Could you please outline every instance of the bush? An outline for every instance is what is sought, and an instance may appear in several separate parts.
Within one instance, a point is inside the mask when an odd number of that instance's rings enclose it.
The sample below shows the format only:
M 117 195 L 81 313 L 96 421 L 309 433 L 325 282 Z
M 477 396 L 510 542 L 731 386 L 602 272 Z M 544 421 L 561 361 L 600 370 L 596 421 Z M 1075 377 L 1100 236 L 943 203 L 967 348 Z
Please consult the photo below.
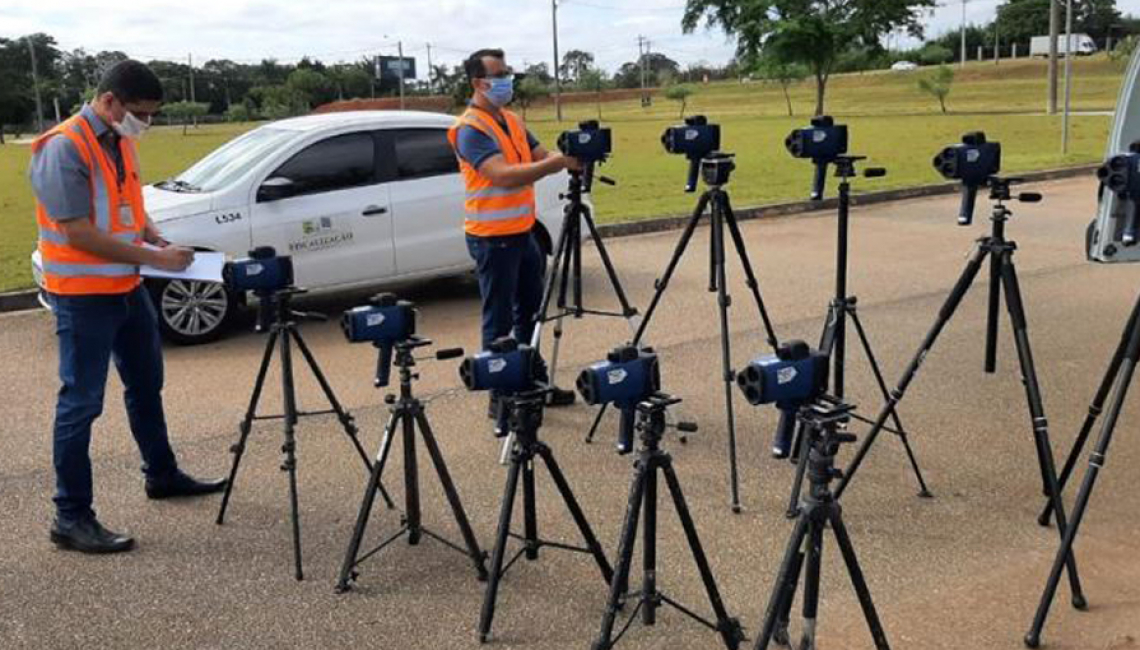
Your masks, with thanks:
M 252 112 L 246 104 L 242 103 L 231 104 L 225 112 L 225 119 L 229 122 L 246 122 L 251 121 L 253 117 Z

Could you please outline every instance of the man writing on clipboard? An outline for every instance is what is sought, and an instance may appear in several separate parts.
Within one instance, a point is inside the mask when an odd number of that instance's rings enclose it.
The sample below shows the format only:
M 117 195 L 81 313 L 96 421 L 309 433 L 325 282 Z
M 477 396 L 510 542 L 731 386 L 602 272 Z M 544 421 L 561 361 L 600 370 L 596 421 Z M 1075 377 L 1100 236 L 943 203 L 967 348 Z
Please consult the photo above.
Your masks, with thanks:
M 180 471 L 169 441 L 162 402 L 163 364 L 156 311 L 138 273 L 140 264 L 171 271 L 185 270 L 193 260 L 193 250 L 166 244 L 147 215 L 143 203 L 134 139 L 141 137 L 164 96 L 160 80 L 144 64 L 129 60 L 110 67 L 99 84 L 94 99 L 77 114 L 41 136 L 33 143 L 29 177 L 34 190 L 44 284 L 56 315 L 60 382 L 53 432 L 53 454 L 56 477 L 56 517 L 49 535 L 55 545 L 88 553 L 110 553 L 131 550 L 134 539 L 105 529 L 95 518 L 89 448 L 93 421 L 101 414 L 109 363 L 113 359 L 123 383 L 130 428 L 142 455 L 147 497 L 155 499 L 206 494 L 224 488 L 224 481 L 199 481 Z

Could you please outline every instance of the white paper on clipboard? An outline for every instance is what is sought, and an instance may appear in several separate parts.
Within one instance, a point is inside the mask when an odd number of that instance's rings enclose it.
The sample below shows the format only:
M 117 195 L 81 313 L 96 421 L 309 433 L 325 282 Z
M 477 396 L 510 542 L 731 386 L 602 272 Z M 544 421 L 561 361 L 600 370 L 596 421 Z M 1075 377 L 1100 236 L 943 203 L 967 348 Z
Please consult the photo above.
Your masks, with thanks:
M 189 267 L 182 271 L 176 272 L 160 269 L 147 265 L 140 266 L 140 274 L 146 277 L 166 279 L 175 279 L 191 281 L 212 282 L 223 282 L 222 273 L 225 262 L 225 254 L 218 252 L 195 252 L 194 260 Z M 147 244 L 147 248 L 157 248 Z

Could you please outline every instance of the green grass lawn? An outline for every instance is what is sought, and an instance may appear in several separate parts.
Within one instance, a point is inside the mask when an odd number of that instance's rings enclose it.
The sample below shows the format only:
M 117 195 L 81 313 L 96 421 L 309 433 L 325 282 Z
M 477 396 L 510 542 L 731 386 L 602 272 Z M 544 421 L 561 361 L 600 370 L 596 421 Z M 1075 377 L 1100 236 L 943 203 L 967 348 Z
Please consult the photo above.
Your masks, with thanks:
M 1042 116 L 1045 98 L 1045 61 L 1022 61 L 971 64 L 959 72 L 948 101 L 949 114 L 940 114 L 936 100 L 918 92 L 916 79 L 929 71 L 863 73 L 834 77 L 828 89 L 828 111 L 851 126 L 851 152 L 869 155 L 868 163 L 888 167 L 886 178 L 860 181 L 856 189 L 865 191 L 925 184 L 941 180 L 929 162 L 942 145 L 956 142 L 965 131 L 982 130 L 1003 144 L 1003 172 L 1012 173 L 1091 162 L 1102 157 L 1111 119 L 1105 115 L 1076 116 L 1071 119 L 1070 153 L 1060 155 L 1060 116 Z M 803 125 L 814 106 L 814 85 L 808 81 L 790 89 L 797 117 L 788 117 L 782 90 L 771 84 L 726 82 L 701 86 L 690 99 L 686 114 L 703 113 L 722 125 L 723 149 L 737 154 L 737 169 L 730 187 L 737 207 L 806 198 L 811 172 L 811 163 L 791 159 L 782 146 L 788 130 Z M 596 185 L 595 200 L 598 221 L 620 221 L 688 212 L 695 198 L 682 192 L 687 161 L 664 153 L 658 138 L 665 127 L 678 122 L 678 104 L 657 97 L 652 107 L 644 110 L 637 101 L 603 102 L 600 117 L 614 129 L 614 156 L 601 172 L 618 180 L 618 187 Z M 29 152 L 25 145 L 0 146 L 0 292 L 31 285 L 27 254 L 34 248 L 35 232 L 32 197 L 25 175 Z M 169 177 L 252 125 L 206 125 L 183 136 L 180 128 L 155 128 L 142 142 L 140 157 L 147 182 Z M 1074 61 L 1073 107 L 1079 111 L 1110 111 L 1114 107 L 1123 67 L 1102 57 Z M 528 123 L 540 139 L 551 148 L 558 133 L 580 120 L 599 117 L 594 102 L 564 106 L 564 122 L 556 122 L 551 106 L 529 110 Z

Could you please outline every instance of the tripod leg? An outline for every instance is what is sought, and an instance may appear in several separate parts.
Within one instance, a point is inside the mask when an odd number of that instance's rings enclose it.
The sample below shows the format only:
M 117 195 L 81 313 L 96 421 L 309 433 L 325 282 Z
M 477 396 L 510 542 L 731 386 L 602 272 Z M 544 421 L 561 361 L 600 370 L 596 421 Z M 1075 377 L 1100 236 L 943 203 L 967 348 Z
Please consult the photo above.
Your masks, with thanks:
M 401 411 L 393 411 L 386 426 L 381 448 L 376 461 L 373 465 L 358 514 L 352 535 L 340 572 L 335 591 L 342 592 L 351 589 L 351 583 L 355 578 L 355 568 L 360 548 L 372 510 L 391 443 L 391 434 L 405 416 Z
M 1110 361 L 1109 366 L 1094 397 L 1082 426 L 1074 442 L 1058 480 L 1058 485 L 1063 495 L 1064 488 L 1076 465 L 1094 425 L 1102 411 L 1122 362 L 1128 345 L 1130 333 L 1140 318 L 1140 299 L 1137 299 L 1117 347 Z M 1052 515 L 1052 500 L 1047 499 L 1045 507 L 1038 521 L 1043 526 L 1047 526 Z
M 804 564 L 804 590 L 802 607 L 803 617 L 803 626 L 798 650 L 816 650 L 816 631 L 818 619 L 819 592 L 822 556 L 823 522 L 813 520 L 809 528 Z
M 872 636 L 877 650 L 889 650 L 889 646 L 859 564 L 849 536 L 841 516 L 841 509 L 837 503 L 832 503 L 828 517 L 833 531 Z
M 499 584 L 501 578 L 505 552 L 510 533 L 513 508 L 517 490 L 521 465 L 530 460 L 524 457 L 520 450 L 515 450 L 507 476 L 501 507 L 495 545 L 492 554 L 492 560 L 480 616 L 478 635 L 480 644 L 486 642 L 491 628 Z
M 938 317 L 904 372 L 903 376 L 892 392 L 890 398 L 884 405 L 846 470 L 834 493 L 834 498 L 838 500 L 858 470 L 867 453 L 881 431 L 891 413 L 895 410 L 941 332 L 952 316 L 976 277 L 989 250 L 983 241 L 975 250 L 958 280 L 939 312 Z
M 473 532 L 457 491 L 429 423 L 423 411 L 416 411 L 416 419 L 427 450 L 435 467 L 445 494 L 478 575 L 480 581 L 485 581 L 488 575 L 484 564 L 485 560 L 484 555 Z
M 1030 630 L 1025 637 L 1025 644 L 1032 648 L 1038 647 L 1041 633 L 1059 582 L 1061 573 L 1072 556 L 1072 547 L 1099 474 L 1107 458 L 1108 449 L 1121 411 L 1131 385 L 1140 351 L 1140 323 L 1133 321 L 1127 335 L 1129 340 L 1119 374 L 1115 379 L 1115 387 L 1094 450 L 1090 455 L 1088 468 L 1077 496 L 1071 520 L 1067 526 L 1058 521 L 1059 530 L 1064 532 L 1063 539 L 1053 563 L 1051 570 Z
M 526 548 L 524 556 L 527 560 L 538 560 L 540 543 L 538 539 L 536 505 L 535 464 L 532 457 L 522 468 L 524 529 L 524 533 Z
M 598 232 L 592 216 L 588 209 L 583 209 L 583 219 L 593 240 L 612 288 L 619 302 L 623 315 L 627 318 L 633 317 L 638 312 L 631 305 L 618 278 L 616 270 L 601 237 Z
M 797 464 L 792 490 L 790 494 L 788 506 L 785 514 L 788 519 L 795 518 L 800 512 L 799 502 L 807 467 L 809 454 L 808 443 L 809 437 L 803 424 L 801 422 L 797 436 L 797 451 L 794 452 L 799 460 Z
M 553 480 L 585 542 L 587 547 L 593 556 L 605 581 L 608 585 L 613 579 L 613 569 L 606 558 L 601 545 L 598 541 L 556 460 L 550 448 L 544 444 L 539 444 L 537 452 L 543 460 Z
M 277 329 L 273 329 L 268 336 L 265 349 L 254 386 L 253 392 L 245 414 L 239 426 L 240 433 L 238 442 L 230 449 L 234 456 L 216 521 L 218 525 L 223 524 L 228 505 L 234 486 L 236 476 L 256 414 L 258 404 L 279 333 Z
M 633 552 L 642 504 L 644 500 L 647 475 L 652 470 L 643 456 L 635 465 L 634 479 L 631 486 L 617 553 L 616 572 L 609 581 L 610 592 L 599 635 L 591 650 L 610 650 L 612 643 L 612 636 L 617 614 L 622 606 L 631 570 Z
M 716 618 L 717 628 L 728 650 L 736 650 L 743 637 L 739 623 L 728 616 L 706 556 L 701 545 L 695 524 L 685 501 L 679 481 L 673 468 L 671 458 L 665 455 L 660 465 L 673 499 L 674 505 L 683 528 L 691 551 Z
M 1015 268 L 1012 259 L 1012 251 L 1002 252 L 1002 278 L 1006 295 L 1007 306 L 1010 316 L 1029 410 L 1034 430 L 1034 438 L 1043 481 L 1047 494 L 1052 502 L 1057 520 L 1058 534 L 1063 540 L 1066 523 L 1065 513 L 1056 474 L 1053 454 L 1048 431 L 1048 423 L 1045 413 L 1027 331 L 1027 321 Z M 1080 583 L 1075 558 L 1070 554 L 1066 561 L 1073 606 L 1078 609 L 1083 609 L 1087 606 Z
M 768 342 L 774 351 L 778 346 L 778 339 L 763 300 L 757 279 L 748 255 L 744 239 L 741 233 L 727 193 L 720 192 L 719 199 L 722 205 L 722 211 L 735 245 L 746 279 L 746 283 L 752 294 L 764 326 Z
M 790 646 L 790 636 L 789 632 L 790 616 L 794 603 L 795 594 L 805 558 L 803 551 L 799 550 L 795 556 L 792 569 L 788 576 L 788 581 L 786 585 L 786 590 L 783 594 L 783 601 L 779 606 L 776 623 L 772 635 L 772 639 L 777 645 Z
M 367 471 L 371 471 L 371 464 L 365 450 L 358 437 L 358 430 L 353 417 L 340 403 L 310 350 L 297 329 L 289 329 L 290 334 L 296 343 L 332 408 L 337 415 L 346 434 L 352 443 L 365 466 Z M 388 509 L 394 508 L 394 504 L 383 485 L 379 485 L 379 489 Z
M 414 546 L 418 544 L 422 533 L 421 506 L 419 492 L 418 467 L 415 434 L 415 422 L 410 415 L 405 415 L 402 419 L 402 443 L 404 455 L 405 510 L 404 516 L 408 533 L 408 544 Z
M 878 363 L 863 326 L 853 304 L 849 312 L 874 377 L 885 402 L 890 399 L 890 394 Z M 913 471 L 920 487 L 919 496 L 925 498 L 930 498 L 934 495 L 929 491 L 910 444 L 906 430 L 903 426 L 896 410 L 891 412 L 892 421 L 897 431 Z
M 656 543 L 657 521 L 657 466 L 654 457 L 649 457 L 646 462 L 647 466 L 643 476 L 644 484 L 642 542 L 642 565 L 643 570 L 642 593 L 642 623 L 648 627 L 656 624 L 656 611 L 659 605 L 658 592 L 656 584 L 656 568 L 657 564 Z
M 295 576 L 297 580 L 303 580 L 298 496 L 296 470 L 296 454 L 295 425 L 298 418 L 295 397 L 294 377 L 291 350 L 291 339 L 288 332 L 279 338 L 283 392 L 283 405 L 284 441 L 282 449 L 286 457 L 281 469 L 288 474 L 294 552 Z
M 550 301 L 554 293 L 554 288 L 557 282 L 562 259 L 569 233 L 570 212 L 569 205 L 564 213 L 564 223 L 558 241 L 555 245 L 553 256 L 546 279 L 540 308 L 537 316 L 534 330 L 532 335 L 531 346 L 537 350 L 540 346 L 542 330 L 549 310 Z
M 996 358 L 998 331 L 998 318 L 1000 305 L 1002 260 L 1000 254 L 996 254 L 991 257 L 990 263 L 990 277 L 987 312 L 987 320 L 984 369 L 986 373 L 993 373 L 996 369 Z
M 719 197 L 724 195 L 720 192 L 713 201 L 712 211 L 711 244 L 714 252 L 711 257 L 715 274 L 719 313 L 722 354 L 722 378 L 724 382 L 730 480 L 731 509 L 735 513 L 739 513 L 741 509 L 739 494 L 739 486 L 735 421 L 733 400 L 734 380 L 735 376 L 732 366 L 728 310 L 731 305 L 731 299 L 727 289 L 724 241 L 725 214 L 723 204 Z
M 789 539 L 781 565 L 769 599 L 761 631 L 753 650 L 766 650 L 776 631 L 781 612 L 786 617 L 785 608 L 790 608 L 793 599 L 799 572 L 802 561 L 801 549 L 808 532 L 809 520 L 806 515 L 801 514 Z

